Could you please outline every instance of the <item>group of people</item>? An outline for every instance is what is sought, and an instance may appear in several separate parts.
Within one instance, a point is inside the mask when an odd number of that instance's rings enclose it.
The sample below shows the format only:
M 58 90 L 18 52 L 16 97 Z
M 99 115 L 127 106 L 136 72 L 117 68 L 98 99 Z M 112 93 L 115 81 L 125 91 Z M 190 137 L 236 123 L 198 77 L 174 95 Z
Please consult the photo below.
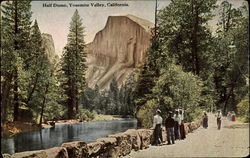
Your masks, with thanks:
M 184 121 L 183 123 L 184 117 L 184 110 L 182 109 L 176 109 L 174 114 L 170 111 L 169 110 L 168 115 L 165 121 L 165 126 L 167 134 L 167 144 L 175 144 L 175 140 L 182 140 L 186 138 L 185 132 Z M 154 116 L 153 123 L 154 135 L 154 139 L 153 144 L 156 145 L 160 145 L 163 143 L 162 132 L 162 128 L 163 120 L 161 115 L 161 111 L 159 109 L 156 111 L 156 115 Z M 221 124 L 222 114 L 221 110 L 218 110 L 218 112 L 216 115 L 217 123 L 217 127 L 219 131 L 221 128 Z M 208 116 L 206 112 L 204 112 L 202 124 L 204 129 L 208 128 Z
M 221 124 L 222 114 L 221 110 L 218 110 L 218 113 L 216 114 L 217 126 L 218 130 L 222 129 L 221 128 Z M 202 124 L 204 126 L 202 127 L 206 129 L 207 127 L 208 129 L 208 117 L 206 112 L 204 112 Z
M 165 121 L 165 126 L 167 134 L 167 138 L 168 144 L 175 144 L 175 140 L 179 140 L 184 139 L 186 138 L 185 133 L 184 124 L 183 119 L 184 121 L 184 110 L 180 109 L 176 109 L 174 114 L 170 111 L 168 114 L 168 116 Z M 162 133 L 162 129 L 161 131 L 163 120 L 161 116 L 161 112 L 159 109 L 156 111 L 156 115 L 155 115 L 153 120 L 154 138 L 154 145 L 161 145 L 163 142 Z

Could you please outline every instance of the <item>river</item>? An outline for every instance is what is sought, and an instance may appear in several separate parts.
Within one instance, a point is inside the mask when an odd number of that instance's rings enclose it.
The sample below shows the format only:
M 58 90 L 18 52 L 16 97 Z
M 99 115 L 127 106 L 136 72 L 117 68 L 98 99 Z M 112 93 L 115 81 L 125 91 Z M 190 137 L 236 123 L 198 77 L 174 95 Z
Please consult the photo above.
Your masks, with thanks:
M 94 142 L 96 139 L 104 137 L 110 134 L 112 134 L 126 131 L 127 129 L 131 129 L 136 128 L 137 124 L 136 119 L 124 119 L 122 120 L 103 121 L 93 122 L 89 122 L 74 124 L 56 124 L 55 127 L 43 129 L 36 131 L 21 133 L 15 135 L 11 137 L 5 137 L 1 138 L 1 153 L 7 153 L 12 154 L 18 152 L 44 149 L 61 146 L 60 145 L 65 142 L 78 141 L 80 140 L 88 143 L 90 142 Z

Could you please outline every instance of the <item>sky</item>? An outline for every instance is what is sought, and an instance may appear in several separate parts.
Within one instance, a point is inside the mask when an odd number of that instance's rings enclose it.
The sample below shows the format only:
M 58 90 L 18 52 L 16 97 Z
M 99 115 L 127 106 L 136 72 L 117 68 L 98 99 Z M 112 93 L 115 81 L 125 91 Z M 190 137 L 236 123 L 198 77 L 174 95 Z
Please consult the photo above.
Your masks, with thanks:
M 83 0 L 79 1 L 32 1 L 32 10 L 33 14 L 32 16 L 32 20 L 37 20 L 39 26 L 42 33 L 47 33 L 52 35 L 54 41 L 56 53 L 59 55 L 61 55 L 63 48 L 67 42 L 67 35 L 69 32 L 69 26 L 73 12 L 77 9 L 83 21 L 83 25 L 85 28 L 85 42 L 88 43 L 93 41 L 95 34 L 99 31 L 103 29 L 107 21 L 108 16 L 117 15 L 121 15 L 130 14 L 147 20 L 154 23 L 155 5 L 155 0 L 130 0 L 124 1 L 120 0 L 112 1 L 98 1 Z M 162 9 L 170 3 L 170 0 L 158 0 L 158 9 Z M 107 6 L 107 3 L 113 3 L 126 4 L 129 6 L 117 7 L 111 7 Z M 242 0 L 228 0 L 233 4 L 238 7 L 242 4 Z M 96 3 L 103 4 L 107 7 L 92 7 L 90 3 Z M 70 4 L 75 4 L 90 5 L 87 7 L 70 7 Z M 64 5 L 68 7 L 58 7 L 60 5 Z M 52 3 L 52 7 L 45 7 L 45 5 L 50 6 Z M 54 4 L 58 5 L 53 7 Z

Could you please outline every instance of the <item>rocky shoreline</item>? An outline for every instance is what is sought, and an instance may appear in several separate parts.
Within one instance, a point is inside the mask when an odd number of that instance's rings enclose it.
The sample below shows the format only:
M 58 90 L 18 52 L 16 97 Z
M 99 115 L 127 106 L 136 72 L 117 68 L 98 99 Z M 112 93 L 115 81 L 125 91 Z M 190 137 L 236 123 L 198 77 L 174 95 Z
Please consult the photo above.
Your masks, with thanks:
M 62 120 L 52 121 L 48 121 L 40 126 L 37 124 L 29 122 L 18 122 L 20 121 L 13 122 L 9 122 L 3 125 L 2 128 L 2 134 L 3 136 L 7 136 L 14 135 L 19 133 L 28 132 L 36 130 L 38 130 L 46 128 L 50 128 L 56 125 L 57 124 L 75 124 L 83 122 L 98 121 L 107 121 L 116 120 L 120 120 L 124 119 L 119 116 L 108 115 L 104 115 L 98 114 L 100 115 L 96 115 L 94 119 L 88 118 L 83 120 L 81 119 Z
M 43 150 L 31 151 L 16 153 L 12 155 L 8 154 L 3 154 L 3 158 L 29 158 L 33 157 L 46 158 L 80 158 L 84 157 L 88 158 L 92 157 L 101 158 L 108 158 L 106 157 L 114 158 L 127 155 L 133 150 L 137 151 L 143 149 L 148 148 L 152 141 L 153 130 L 149 129 L 130 129 L 125 132 L 109 135 L 103 138 L 97 139 L 96 142 L 88 143 L 82 141 L 78 141 L 63 143 L 61 146 Z M 186 134 L 191 132 L 200 127 L 202 120 L 200 119 L 189 123 L 185 123 L 185 130 Z M 166 133 L 163 128 L 163 141 L 166 141 Z

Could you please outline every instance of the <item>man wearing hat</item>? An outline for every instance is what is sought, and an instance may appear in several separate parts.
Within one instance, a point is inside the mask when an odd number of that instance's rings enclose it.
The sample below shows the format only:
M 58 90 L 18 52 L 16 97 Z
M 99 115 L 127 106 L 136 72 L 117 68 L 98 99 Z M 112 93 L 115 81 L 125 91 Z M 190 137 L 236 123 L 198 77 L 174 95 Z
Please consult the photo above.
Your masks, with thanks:
M 165 125 L 167 133 L 167 137 L 168 145 L 171 144 L 170 140 L 171 138 L 172 144 L 176 144 L 175 143 L 174 128 L 175 122 L 173 118 L 172 117 L 172 112 L 169 112 L 168 117 L 165 121 Z
M 153 121 L 154 137 L 154 144 L 157 145 L 161 144 L 162 140 L 161 139 L 161 134 L 162 130 L 161 132 L 162 117 L 159 115 L 161 115 L 161 111 L 158 109 L 157 108 L 156 115 L 154 117 Z
M 218 112 L 216 116 L 217 118 L 217 122 L 218 130 L 220 130 L 221 126 L 221 121 L 222 115 L 221 110 L 218 110 Z

